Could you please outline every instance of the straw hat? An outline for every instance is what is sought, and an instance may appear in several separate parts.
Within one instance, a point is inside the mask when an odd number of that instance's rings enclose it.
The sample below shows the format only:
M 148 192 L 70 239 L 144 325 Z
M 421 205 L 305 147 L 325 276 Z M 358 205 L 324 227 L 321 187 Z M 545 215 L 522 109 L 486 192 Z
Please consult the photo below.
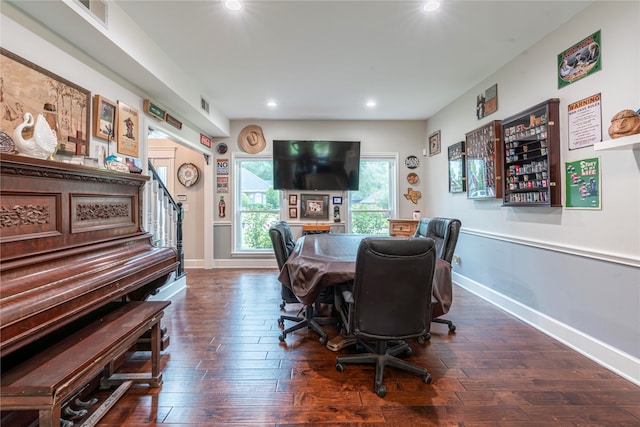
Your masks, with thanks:
M 238 143 L 241 149 L 246 152 L 250 154 L 256 154 L 262 151 L 266 146 L 266 142 L 264 137 L 263 132 L 261 127 L 257 125 L 248 125 L 242 129 L 239 135 L 238 139 Z

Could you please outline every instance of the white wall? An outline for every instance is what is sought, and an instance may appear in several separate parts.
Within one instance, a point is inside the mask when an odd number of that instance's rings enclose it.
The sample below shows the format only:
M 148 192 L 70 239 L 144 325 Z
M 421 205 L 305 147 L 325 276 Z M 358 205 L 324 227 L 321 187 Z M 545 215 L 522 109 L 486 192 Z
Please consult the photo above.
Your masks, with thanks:
M 443 154 L 428 158 L 422 172 L 430 184 L 425 199 L 427 214 L 459 217 L 464 227 L 456 251 L 461 260 L 461 265 L 454 265 L 454 277 L 457 283 L 475 292 L 635 382 L 640 383 L 640 150 L 596 151 L 591 147 L 568 150 L 567 105 L 597 93 L 602 93 L 602 128 L 606 140 L 611 117 L 621 109 L 640 109 L 640 2 L 595 2 L 590 7 L 428 120 L 428 133 L 441 129 Z M 561 163 L 600 156 L 602 183 L 602 209 L 597 211 L 531 207 L 501 207 L 501 201 L 469 201 L 464 193 L 448 194 L 446 147 L 463 139 L 466 133 L 491 120 L 506 118 L 549 98 L 560 98 Z M 558 53 L 600 29 L 602 40 L 602 70 L 563 89 L 557 89 L 556 60 Z M 498 111 L 479 122 L 475 117 L 476 95 L 498 83 Z M 563 202 L 566 187 L 562 173 Z M 455 303 L 450 317 L 455 319 Z
M 413 210 L 422 208 L 422 198 L 416 205 L 402 196 L 410 185 L 406 181 L 407 174 L 413 171 L 404 166 L 404 159 L 410 155 L 418 156 L 423 162 L 422 149 L 425 138 L 426 121 L 421 120 L 405 121 L 309 121 L 299 120 L 285 121 L 263 120 L 240 120 L 231 122 L 230 138 L 218 139 L 216 143 L 225 142 L 230 149 L 225 155 L 216 155 L 216 158 L 232 158 L 235 153 L 243 153 L 238 146 L 237 139 L 240 132 L 245 126 L 252 124 L 261 126 L 267 143 L 266 148 L 260 154 L 271 154 L 273 140 L 282 139 L 333 140 L 352 140 L 361 141 L 361 153 L 389 153 L 398 154 L 399 162 L 398 169 L 400 173 L 398 179 L 398 217 L 410 218 Z M 232 203 L 233 188 L 225 196 L 225 200 L 230 200 L 227 204 L 227 218 L 223 220 L 216 220 L 215 231 L 216 266 L 239 266 L 237 262 L 223 260 L 231 259 L 232 234 L 230 218 L 233 217 Z M 276 266 L 272 254 L 268 254 L 266 263 L 252 263 L 253 266 Z M 423 179 L 417 185 L 411 186 L 414 190 L 425 192 L 429 184 Z M 347 214 L 343 206 L 342 213 L 343 217 Z M 229 181 L 233 183 L 233 175 Z
M 442 183 L 429 186 L 426 198 L 426 208 L 431 215 L 458 215 L 462 220 L 465 228 L 589 251 L 638 261 L 640 250 L 640 178 L 637 154 L 629 150 L 596 152 L 590 147 L 568 151 L 567 105 L 594 94 L 602 93 L 602 126 L 605 139 L 609 139 L 607 133 L 611 117 L 622 109 L 640 109 L 640 15 L 638 2 L 596 2 L 559 30 L 553 33 L 430 119 L 428 123 L 428 131 L 442 130 L 442 155 L 427 158 L 423 172 L 430 183 Z M 501 207 L 501 200 L 489 201 L 468 201 L 465 194 L 449 194 L 446 181 L 447 171 L 446 147 L 464 139 L 466 133 L 492 120 L 501 120 L 549 98 L 560 98 L 561 162 L 565 162 L 600 156 L 602 169 L 602 211 Z M 558 53 L 598 30 L 602 32 L 602 70 L 565 88 L 557 90 L 556 60 Z M 477 121 L 475 115 L 476 96 L 495 83 L 498 84 L 498 112 Z M 563 197 L 566 188 L 562 172 Z

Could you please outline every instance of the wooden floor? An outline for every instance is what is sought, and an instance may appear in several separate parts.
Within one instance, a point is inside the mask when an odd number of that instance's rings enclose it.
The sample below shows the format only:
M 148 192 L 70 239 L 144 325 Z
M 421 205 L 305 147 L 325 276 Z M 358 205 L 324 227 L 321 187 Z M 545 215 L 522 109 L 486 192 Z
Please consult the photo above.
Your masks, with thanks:
M 320 344 L 316 334 L 306 329 L 288 336 L 285 344 L 278 341 L 279 289 L 275 270 L 188 270 L 188 289 L 174 297 L 163 321 L 171 336 L 171 345 L 162 358 L 164 385 L 158 390 L 135 385 L 100 422 L 99 426 L 190 426 L 235 425 L 286 426 L 318 424 L 332 425 L 539 426 L 640 426 L 640 388 L 458 287 L 454 288 L 454 305 L 446 318 L 455 320 L 457 333 L 449 335 L 446 325 L 433 324 L 431 341 L 421 345 L 412 341 L 413 355 L 407 359 L 427 367 L 433 377 L 432 384 L 424 384 L 418 377 L 391 369 L 385 371 L 386 398 L 380 398 L 372 391 L 374 371 L 371 366 L 349 365 L 342 374 L 335 370 L 335 354 Z M 140 353 L 129 365 L 144 365 L 149 354 Z M 338 334 L 334 327 L 327 327 L 330 338 Z

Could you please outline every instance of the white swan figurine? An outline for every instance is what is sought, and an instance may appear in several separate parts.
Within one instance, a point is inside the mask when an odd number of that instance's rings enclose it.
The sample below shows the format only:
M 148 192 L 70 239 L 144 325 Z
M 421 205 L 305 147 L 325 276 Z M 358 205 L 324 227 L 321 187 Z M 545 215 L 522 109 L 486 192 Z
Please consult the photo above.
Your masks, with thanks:
M 22 137 L 22 131 L 24 127 L 34 126 L 34 119 L 32 113 L 24 113 L 24 122 L 16 127 L 13 136 L 15 147 L 19 153 L 32 157 L 45 159 L 52 155 L 55 151 L 58 143 L 56 133 L 51 129 L 43 115 L 40 113 L 34 127 L 33 138 L 26 140 Z

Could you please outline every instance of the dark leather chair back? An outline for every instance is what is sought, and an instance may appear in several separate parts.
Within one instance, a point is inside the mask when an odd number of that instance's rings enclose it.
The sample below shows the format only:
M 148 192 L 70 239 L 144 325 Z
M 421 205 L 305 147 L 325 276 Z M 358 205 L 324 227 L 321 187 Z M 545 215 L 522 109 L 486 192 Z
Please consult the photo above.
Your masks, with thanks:
M 461 226 L 461 221 L 453 218 L 433 217 L 435 218 L 421 218 L 415 233 L 413 237 L 427 237 L 432 238 L 435 242 L 437 256 L 451 264 L 458 238 L 459 233 Z
M 269 233 L 279 270 L 281 271 L 284 265 L 295 246 L 295 241 L 288 223 L 284 221 L 278 221 L 269 228 Z M 292 290 L 283 285 L 281 287 L 281 294 L 282 302 L 280 307 L 284 308 L 285 304 L 299 302 Z
M 278 221 L 270 227 L 269 232 L 272 244 L 279 269 L 281 270 L 296 244 L 289 226 L 287 222 L 283 221 Z
M 435 244 L 432 239 L 417 239 L 413 238 L 401 239 L 377 238 L 368 237 L 362 240 L 357 254 L 353 293 L 354 304 L 350 314 L 353 333 L 358 337 L 385 340 L 402 339 L 421 336 L 428 332 L 430 314 L 432 285 L 436 259 Z

